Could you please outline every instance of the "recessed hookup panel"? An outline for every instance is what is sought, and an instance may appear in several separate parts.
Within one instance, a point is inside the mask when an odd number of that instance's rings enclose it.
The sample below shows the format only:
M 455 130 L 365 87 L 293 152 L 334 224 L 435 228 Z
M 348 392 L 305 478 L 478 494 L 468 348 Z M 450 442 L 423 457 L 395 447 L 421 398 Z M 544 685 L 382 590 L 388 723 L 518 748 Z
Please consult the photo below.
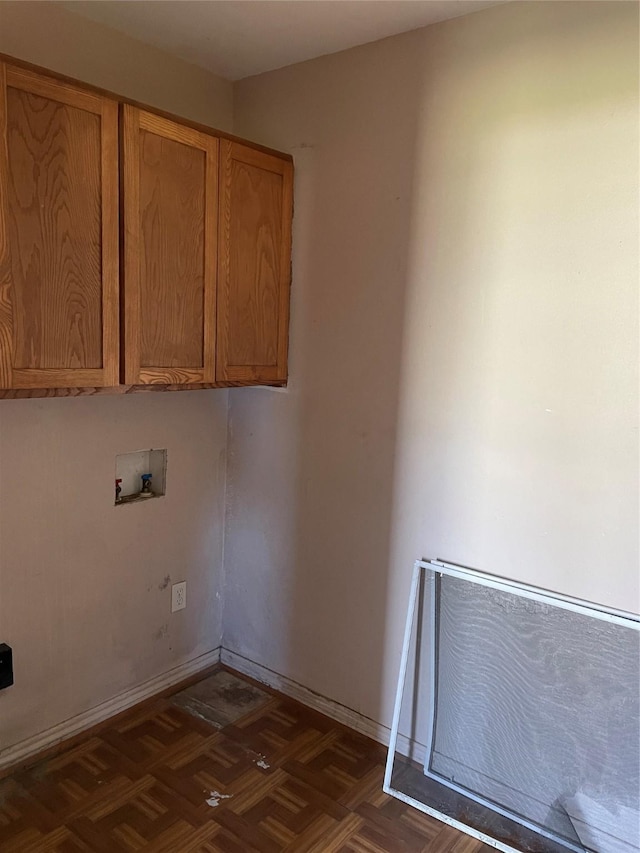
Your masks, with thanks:
M 13 665 L 12 648 L 4 643 L 0 643 L 0 689 L 2 689 L 10 686 L 14 684 L 13 671 Z
M 150 449 L 135 451 L 116 455 L 115 478 L 115 491 L 114 504 L 118 506 L 164 496 L 166 492 L 167 449 Z

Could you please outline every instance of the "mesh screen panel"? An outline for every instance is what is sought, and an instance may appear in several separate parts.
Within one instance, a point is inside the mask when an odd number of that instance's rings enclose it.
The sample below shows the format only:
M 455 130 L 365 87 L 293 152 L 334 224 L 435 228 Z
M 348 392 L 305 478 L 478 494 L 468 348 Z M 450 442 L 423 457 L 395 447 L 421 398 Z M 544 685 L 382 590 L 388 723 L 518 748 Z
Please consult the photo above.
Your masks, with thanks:
M 571 849 L 611 853 L 638 853 L 640 846 L 640 634 L 633 620 L 604 621 L 587 608 L 566 609 L 552 596 L 536 591 L 541 600 L 526 597 L 512 588 L 494 588 L 474 581 L 472 572 L 461 577 L 425 568 L 421 575 L 413 621 L 398 731 L 399 737 L 392 761 L 391 788 L 502 843 L 506 849 L 546 852 Z

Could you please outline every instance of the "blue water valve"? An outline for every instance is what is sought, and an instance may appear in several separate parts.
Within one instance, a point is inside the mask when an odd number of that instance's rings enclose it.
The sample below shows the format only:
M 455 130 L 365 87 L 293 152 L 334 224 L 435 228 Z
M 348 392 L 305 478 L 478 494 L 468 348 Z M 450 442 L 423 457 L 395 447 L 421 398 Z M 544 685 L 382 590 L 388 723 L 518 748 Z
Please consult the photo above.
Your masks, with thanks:
M 153 493 L 151 489 L 151 485 L 152 475 L 151 473 L 141 474 L 142 488 L 140 493 L 140 497 L 152 497 Z

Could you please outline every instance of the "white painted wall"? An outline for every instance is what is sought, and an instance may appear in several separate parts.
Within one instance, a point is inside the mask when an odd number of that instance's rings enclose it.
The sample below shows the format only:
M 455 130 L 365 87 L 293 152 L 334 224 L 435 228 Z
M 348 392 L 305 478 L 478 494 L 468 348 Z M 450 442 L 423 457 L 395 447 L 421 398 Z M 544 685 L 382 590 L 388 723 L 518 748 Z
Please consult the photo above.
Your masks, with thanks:
M 235 132 L 294 153 L 296 170 L 290 388 L 285 392 L 261 389 L 231 391 L 226 549 L 225 646 L 381 722 L 389 724 L 412 562 L 417 557 L 439 557 L 624 609 L 640 611 L 638 532 L 638 6 L 614 2 L 523 2 L 503 6 L 243 81 L 235 86 Z
M 231 84 L 224 79 L 117 31 L 74 14 L 57 3 L 39 0 L 1 0 L 0 5 L 0 51 L 149 105 L 228 131 L 232 125 L 233 93 Z
M 438 556 L 628 609 L 638 609 L 637 18 L 635 3 L 516 3 L 241 82 L 235 87 L 235 131 L 294 153 L 297 171 L 290 387 L 285 391 L 258 389 L 231 391 L 227 513 L 225 646 L 388 724 L 411 565 L 416 556 Z M 217 646 L 222 632 L 221 587 L 227 392 L 220 391 L 70 400 L 0 401 L 0 639 L 15 646 L 16 686 L 0 693 L 0 748 L 10 745 Z M 225 81 L 49 3 L 0 3 L 0 50 L 226 130 L 232 123 L 232 88 Z M 169 449 L 167 497 L 149 504 L 112 507 L 114 455 L 153 446 Z M 170 616 L 167 576 L 189 583 L 188 611 Z
M 0 639 L 14 648 L 15 686 L 0 692 L 0 751 L 219 646 L 222 632 L 222 557 L 227 409 L 226 390 L 91 398 L 0 401 Z M 231 127 L 232 85 L 205 72 L 49 3 L 0 3 L 0 50 L 66 74 L 223 129 Z M 167 494 L 160 500 L 114 508 L 115 455 L 154 447 L 168 449 Z M 170 614 L 170 582 L 188 580 L 187 610 Z

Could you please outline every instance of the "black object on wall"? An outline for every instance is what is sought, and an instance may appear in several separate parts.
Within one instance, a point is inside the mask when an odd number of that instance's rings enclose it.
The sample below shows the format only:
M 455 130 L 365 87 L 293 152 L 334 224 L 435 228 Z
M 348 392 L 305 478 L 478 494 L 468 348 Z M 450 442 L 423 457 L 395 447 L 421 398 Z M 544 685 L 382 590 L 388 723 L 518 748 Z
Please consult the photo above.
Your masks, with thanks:
M 10 686 L 14 684 L 13 673 L 12 648 L 4 643 L 0 643 L 0 689 L 2 689 Z

